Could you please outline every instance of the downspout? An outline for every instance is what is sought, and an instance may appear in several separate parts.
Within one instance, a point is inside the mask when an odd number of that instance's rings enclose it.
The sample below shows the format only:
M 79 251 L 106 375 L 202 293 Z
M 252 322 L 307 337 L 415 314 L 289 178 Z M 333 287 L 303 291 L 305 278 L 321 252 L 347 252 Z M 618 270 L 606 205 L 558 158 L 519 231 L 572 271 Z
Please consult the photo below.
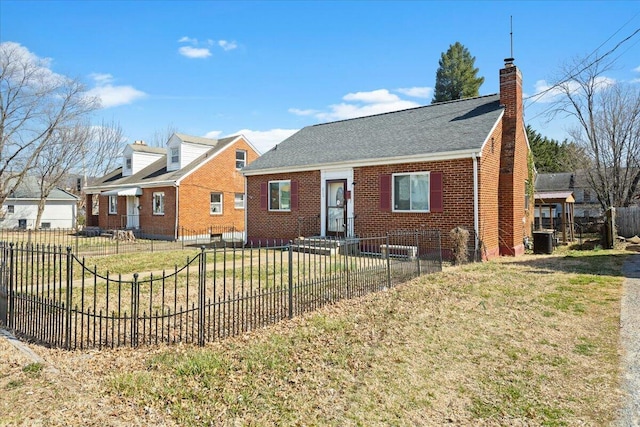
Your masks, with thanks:
M 248 209 L 248 189 L 247 180 L 246 176 L 243 176 L 244 180 L 244 205 L 245 203 L 244 210 L 244 235 L 243 240 L 244 246 L 246 246 L 248 241 L 248 217 L 247 213 Z
M 179 185 L 177 182 L 175 185 L 175 199 L 176 203 L 175 212 L 175 217 L 174 234 L 174 238 L 177 242 L 178 238 L 179 214 Z
M 475 249 L 475 253 L 478 254 L 479 248 L 479 192 L 478 188 L 479 184 L 478 175 L 478 153 L 474 153 L 472 156 L 473 162 L 473 187 L 474 219 Z

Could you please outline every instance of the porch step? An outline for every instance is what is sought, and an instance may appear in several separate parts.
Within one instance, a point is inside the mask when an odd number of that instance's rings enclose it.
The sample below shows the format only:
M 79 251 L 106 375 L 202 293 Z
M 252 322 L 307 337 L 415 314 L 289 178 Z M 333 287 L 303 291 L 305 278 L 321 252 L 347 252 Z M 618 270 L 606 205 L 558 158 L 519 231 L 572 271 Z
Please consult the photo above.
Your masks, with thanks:
M 298 238 L 294 240 L 290 247 L 290 250 L 300 252 L 327 255 L 344 254 L 346 250 L 348 254 L 355 254 L 359 245 L 358 239 L 330 239 L 319 237 L 312 237 L 310 238 Z

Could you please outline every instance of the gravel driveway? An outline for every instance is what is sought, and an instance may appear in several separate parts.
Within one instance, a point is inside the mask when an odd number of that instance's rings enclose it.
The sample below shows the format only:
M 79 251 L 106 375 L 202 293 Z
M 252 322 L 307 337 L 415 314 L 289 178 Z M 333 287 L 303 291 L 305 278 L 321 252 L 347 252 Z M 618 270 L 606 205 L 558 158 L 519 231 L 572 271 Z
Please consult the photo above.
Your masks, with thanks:
M 623 427 L 640 426 L 640 255 L 634 255 L 624 264 L 623 271 L 625 277 L 623 295 L 621 305 L 621 344 L 624 351 L 623 358 L 623 382 L 622 386 L 627 398 L 619 418 L 619 425 Z

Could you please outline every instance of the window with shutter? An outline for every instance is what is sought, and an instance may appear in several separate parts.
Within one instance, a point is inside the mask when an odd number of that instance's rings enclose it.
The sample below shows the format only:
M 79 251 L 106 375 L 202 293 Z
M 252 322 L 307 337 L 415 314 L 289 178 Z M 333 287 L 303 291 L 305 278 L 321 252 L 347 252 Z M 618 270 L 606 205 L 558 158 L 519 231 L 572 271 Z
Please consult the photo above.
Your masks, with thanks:
M 379 176 L 379 186 L 380 194 L 379 207 L 381 211 L 391 211 L 391 175 L 387 174 L 384 174 Z
M 431 172 L 430 176 L 431 182 L 430 194 L 431 206 L 430 212 L 443 212 L 443 180 L 441 172 Z

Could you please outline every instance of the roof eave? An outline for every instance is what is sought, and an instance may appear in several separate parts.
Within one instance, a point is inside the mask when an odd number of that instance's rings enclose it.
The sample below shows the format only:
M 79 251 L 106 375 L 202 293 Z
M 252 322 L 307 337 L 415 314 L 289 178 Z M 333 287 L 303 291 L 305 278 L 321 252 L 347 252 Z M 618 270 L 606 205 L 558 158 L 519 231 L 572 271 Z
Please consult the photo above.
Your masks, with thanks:
M 349 168 L 375 166 L 395 164 L 429 162 L 433 161 L 454 160 L 476 157 L 480 155 L 480 148 L 469 149 L 438 153 L 433 153 L 417 156 L 415 155 L 376 159 L 366 159 L 355 161 L 334 162 L 308 165 L 293 166 L 278 168 L 270 168 L 251 170 L 242 170 L 243 175 L 250 176 L 264 175 L 278 173 L 286 173 L 312 171 L 331 168 Z

